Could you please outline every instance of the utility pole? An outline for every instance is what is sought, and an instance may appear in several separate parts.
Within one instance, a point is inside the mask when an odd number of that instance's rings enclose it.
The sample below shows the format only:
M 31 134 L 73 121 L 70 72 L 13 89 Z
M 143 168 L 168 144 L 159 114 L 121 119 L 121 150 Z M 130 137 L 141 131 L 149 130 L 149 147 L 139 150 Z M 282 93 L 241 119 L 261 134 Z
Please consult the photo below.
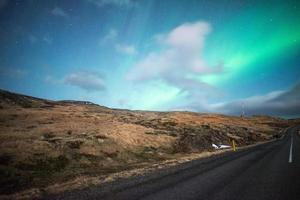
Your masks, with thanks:
M 242 110 L 241 117 L 243 118 L 245 115 L 245 106 L 243 102 L 242 105 Z

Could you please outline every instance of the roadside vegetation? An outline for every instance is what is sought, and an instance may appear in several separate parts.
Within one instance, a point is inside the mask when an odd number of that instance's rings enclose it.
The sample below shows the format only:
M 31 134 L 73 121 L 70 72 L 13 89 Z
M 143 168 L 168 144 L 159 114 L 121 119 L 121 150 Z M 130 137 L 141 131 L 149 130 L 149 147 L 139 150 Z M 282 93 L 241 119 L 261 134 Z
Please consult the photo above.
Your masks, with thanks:
M 238 117 L 210 114 L 203 114 L 188 112 L 153 112 L 122 110 L 111 109 L 90 103 L 72 101 L 56 102 L 0 91 L 0 193 L 3 197 L 24 191 L 32 191 L 39 194 L 46 192 L 56 192 L 55 188 L 66 189 L 86 186 L 89 181 L 84 182 L 83 180 L 97 180 L 95 184 L 102 180 L 109 181 L 109 176 L 114 174 L 147 167 L 174 160 L 179 160 L 187 156 L 207 152 L 213 152 L 212 143 L 230 145 L 234 139 L 239 147 L 278 138 L 288 126 L 299 122 L 300 120 L 287 120 L 265 116 Z M 54 185 L 64 185 L 61 187 L 48 188 Z

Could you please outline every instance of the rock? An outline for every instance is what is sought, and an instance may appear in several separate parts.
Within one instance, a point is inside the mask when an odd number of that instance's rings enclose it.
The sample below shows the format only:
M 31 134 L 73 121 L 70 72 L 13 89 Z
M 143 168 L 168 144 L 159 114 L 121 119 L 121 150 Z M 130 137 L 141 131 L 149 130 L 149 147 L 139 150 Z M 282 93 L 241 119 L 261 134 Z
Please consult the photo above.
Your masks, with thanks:
M 43 138 L 46 139 L 54 138 L 56 135 L 54 133 L 50 132 L 49 133 L 45 133 L 43 134 Z
M 83 141 L 81 140 L 75 140 L 71 141 L 67 141 L 66 144 L 69 148 L 75 149 L 79 149 L 80 147 L 83 143 Z

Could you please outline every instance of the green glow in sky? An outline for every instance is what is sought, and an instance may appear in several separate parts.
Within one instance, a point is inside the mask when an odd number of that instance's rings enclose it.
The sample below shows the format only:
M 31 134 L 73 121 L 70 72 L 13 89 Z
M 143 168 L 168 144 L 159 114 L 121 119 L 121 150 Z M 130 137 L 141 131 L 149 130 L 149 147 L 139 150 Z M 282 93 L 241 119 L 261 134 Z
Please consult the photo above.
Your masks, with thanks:
M 208 43 L 206 47 L 205 56 L 207 60 L 211 65 L 215 65 L 219 62 L 224 64 L 225 73 L 221 75 L 212 75 L 202 76 L 200 80 L 216 85 L 220 85 L 224 83 L 224 81 L 229 82 L 242 73 L 257 66 L 256 63 L 262 63 L 271 59 L 275 60 L 279 59 L 284 55 L 298 46 L 300 42 L 300 14 L 293 12 L 283 6 L 283 7 L 270 10 L 270 13 L 265 13 L 266 8 L 260 9 L 253 9 L 239 12 L 241 13 L 233 19 L 228 20 L 228 24 L 224 24 L 221 28 L 215 26 L 215 31 L 208 37 Z M 261 65 L 257 72 L 265 70 L 273 70 L 271 69 L 262 69 Z

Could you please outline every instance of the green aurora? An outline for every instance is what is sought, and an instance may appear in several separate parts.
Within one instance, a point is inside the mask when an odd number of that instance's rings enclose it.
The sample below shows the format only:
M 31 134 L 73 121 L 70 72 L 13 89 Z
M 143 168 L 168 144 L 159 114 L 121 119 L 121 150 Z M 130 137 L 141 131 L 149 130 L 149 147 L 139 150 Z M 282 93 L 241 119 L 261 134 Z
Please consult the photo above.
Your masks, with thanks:
M 288 54 L 292 51 L 298 51 L 300 40 L 300 13 L 294 12 L 295 7 L 290 8 L 285 4 L 271 8 L 267 7 L 245 10 L 240 11 L 232 20 L 230 20 L 219 29 L 217 27 L 210 36 L 206 46 L 205 57 L 211 65 L 216 64 L 216 61 L 223 62 L 225 73 L 221 75 L 209 75 L 199 79 L 217 86 L 236 81 L 236 79 L 247 78 L 248 72 L 254 70 L 256 74 L 264 73 L 273 70 L 273 66 L 262 64 L 270 61 L 275 62 L 279 59 L 283 59 Z

